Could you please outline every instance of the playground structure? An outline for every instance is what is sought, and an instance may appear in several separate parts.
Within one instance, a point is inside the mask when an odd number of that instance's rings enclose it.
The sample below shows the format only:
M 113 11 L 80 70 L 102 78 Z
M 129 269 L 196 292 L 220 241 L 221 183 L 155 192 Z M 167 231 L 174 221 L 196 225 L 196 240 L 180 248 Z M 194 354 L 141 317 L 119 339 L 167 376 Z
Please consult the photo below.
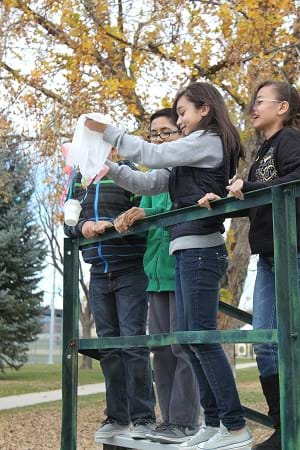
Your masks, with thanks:
M 61 441 L 61 450 L 76 450 L 77 432 L 77 395 L 78 373 L 78 352 L 99 360 L 98 349 L 160 346 L 173 344 L 204 343 L 262 343 L 267 342 L 278 343 L 279 354 L 280 401 L 282 445 L 282 450 L 300 450 L 300 315 L 298 287 L 296 213 L 296 198 L 300 196 L 300 181 L 296 181 L 247 193 L 244 201 L 231 198 L 222 199 L 215 202 L 211 211 L 194 206 L 172 211 L 149 217 L 136 223 L 126 234 L 131 234 L 159 227 L 164 227 L 185 221 L 220 215 L 230 217 L 231 213 L 272 203 L 273 219 L 276 298 L 278 330 L 235 330 L 179 332 L 161 335 L 143 336 L 116 337 L 97 339 L 79 339 L 78 324 L 79 320 L 79 290 L 78 286 L 79 268 L 79 248 L 92 241 L 65 239 L 64 258 L 64 303 L 63 326 L 63 371 L 62 375 L 63 403 Z M 158 450 L 163 445 L 144 440 L 136 441 L 129 438 L 115 437 L 109 440 L 103 440 L 104 450 L 115 450 L 129 448 L 148 450 Z M 246 323 L 251 323 L 252 319 L 251 315 L 221 301 L 219 310 Z M 246 417 L 264 425 L 270 426 L 270 419 L 259 412 L 245 407 Z M 120 236 L 115 230 L 109 230 L 97 240 L 104 240 Z M 168 444 L 168 450 L 173 450 L 179 446 Z M 241 450 L 248 450 L 244 446 Z

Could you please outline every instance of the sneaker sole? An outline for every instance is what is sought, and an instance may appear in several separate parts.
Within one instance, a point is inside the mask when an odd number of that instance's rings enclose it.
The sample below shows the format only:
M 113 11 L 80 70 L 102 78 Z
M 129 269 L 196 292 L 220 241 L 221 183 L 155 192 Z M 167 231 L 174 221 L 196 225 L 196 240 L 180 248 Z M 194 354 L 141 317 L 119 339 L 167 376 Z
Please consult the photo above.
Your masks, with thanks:
M 211 449 L 206 449 L 203 447 L 205 450 L 235 450 L 233 449 L 240 450 L 248 450 L 249 447 L 251 450 L 252 443 L 252 439 L 248 439 L 250 440 L 239 442 L 241 443 L 228 444 L 221 446 L 212 447 Z M 197 448 L 201 448 L 200 446 Z
M 153 440 L 151 439 L 155 437 L 154 434 L 146 433 L 145 437 L 146 436 L 145 438 L 151 440 Z
M 154 442 L 165 443 L 179 443 L 179 444 L 187 441 L 190 437 L 190 436 L 185 437 L 181 438 L 176 438 L 166 437 L 161 435 L 157 435 L 149 438 L 150 440 Z
M 95 434 L 95 442 L 98 439 L 108 439 L 117 436 L 124 435 L 129 433 L 129 428 L 128 430 L 112 432 L 108 433 L 99 433 Z
M 142 434 L 137 433 L 133 434 L 131 431 L 130 436 L 131 438 L 137 440 L 139 440 L 146 439 L 146 435 L 141 433 Z
M 209 439 L 210 439 L 217 433 L 215 433 L 208 438 L 204 440 L 192 443 L 189 444 L 191 445 L 188 445 L 190 440 L 193 440 L 190 438 L 186 441 L 183 443 L 182 443 L 180 447 L 183 449 L 190 450 L 194 449 L 197 447 L 198 449 L 202 449 L 203 447 Z

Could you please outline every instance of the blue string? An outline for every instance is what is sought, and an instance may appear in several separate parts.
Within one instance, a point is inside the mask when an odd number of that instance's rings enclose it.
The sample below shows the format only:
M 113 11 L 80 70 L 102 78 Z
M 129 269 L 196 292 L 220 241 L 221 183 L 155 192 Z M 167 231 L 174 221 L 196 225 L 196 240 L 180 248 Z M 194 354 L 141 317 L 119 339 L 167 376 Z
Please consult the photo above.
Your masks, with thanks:
M 73 165 L 71 179 L 68 193 L 67 200 L 68 200 L 72 197 L 73 193 L 74 181 L 75 181 L 76 173 L 76 167 L 74 166 Z
M 100 183 L 101 182 L 97 182 L 96 185 L 96 190 L 94 203 L 94 207 L 95 221 L 98 221 L 99 219 L 98 203 L 99 199 Z M 104 264 L 105 264 L 104 273 L 107 273 L 108 271 L 108 261 L 103 257 L 102 253 L 102 249 L 101 242 L 99 242 L 98 247 L 98 253 L 99 257 L 103 260 Z

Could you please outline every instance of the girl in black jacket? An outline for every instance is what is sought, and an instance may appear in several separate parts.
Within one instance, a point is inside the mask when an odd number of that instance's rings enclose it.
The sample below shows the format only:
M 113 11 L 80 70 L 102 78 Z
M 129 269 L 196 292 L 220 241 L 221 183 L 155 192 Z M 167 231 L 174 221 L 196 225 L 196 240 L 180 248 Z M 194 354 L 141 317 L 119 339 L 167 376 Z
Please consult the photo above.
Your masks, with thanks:
M 234 196 L 243 200 L 243 193 L 282 183 L 300 179 L 300 97 L 295 87 L 284 82 L 274 81 L 265 81 L 256 88 L 250 104 L 250 119 L 254 128 L 262 133 L 265 140 L 258 150 L 255 161 L 250 169 L 248 181 L 237 180 L 227 189 Z M 250 247 L 253 254 L 259 254 L 259 258 L 253 300 L 253 328 L 258 329 L 269 329 L 276 328 L 276 312 L 272 212 L 271 205 L 266 205 L 249 210 L 250 227 L 249 236 Z M 277 344 L 260 344 L 255 346 L 255 350 L 262 388 L 269 407 L 269 414 L 272 419 L 275 431 L 271 437 L 266 441 L 252 448 L 256 450 L 281 450 L 279 392 L 278 361 Z M 199 201 L 200 206 L 209 207 L 209 200 L 219 198 L 213 194 L 208 194 Z M 297 223 L 300 224 L 300 203 L 297 199 Z M 298 249 L 300 245 L 300 226 L 297 230 L 298 240 Z M 297 263 L 300 269 L 300 255 Z

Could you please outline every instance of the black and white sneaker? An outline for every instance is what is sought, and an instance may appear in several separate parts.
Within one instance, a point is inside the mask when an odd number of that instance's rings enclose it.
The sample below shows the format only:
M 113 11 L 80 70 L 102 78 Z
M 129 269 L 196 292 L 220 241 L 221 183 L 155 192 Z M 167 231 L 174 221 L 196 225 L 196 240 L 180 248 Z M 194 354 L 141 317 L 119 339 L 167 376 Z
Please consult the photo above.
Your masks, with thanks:
M 146 439 L 149 434 L 155 429 L 156 425 L 155 421 L 151 419 L 144 419 L 140 418 L 142 419 L 137 419 L 133 424 L 132 428 L 131 429 L 131 437 L 134 439 Z
M 107 438 L 112 438 L 113 436 L 125 434 L 129 432 L 129 425 L 120 424 L 117 420 L 111 417 L 107 417 L 102 423 L 100 427 L 95 433 L 95 442 L 97 443 L 99 440 Z
M 162 422 L 156 425 L 156 426 L 146 434 L 146 438 L 152 440 L 152 437 L 156 435 L 156 433 L 164 431 L 169 425 L 169 422 L 165 421 Z
M 151 440 L 155 442 L 168 443 L 181 443 L 186 441 L 194 435 L 199 430 L 199 426 L 189 426 L 169 423 L 168 426 L 163 429 L 158 430 L 153 433 Z

